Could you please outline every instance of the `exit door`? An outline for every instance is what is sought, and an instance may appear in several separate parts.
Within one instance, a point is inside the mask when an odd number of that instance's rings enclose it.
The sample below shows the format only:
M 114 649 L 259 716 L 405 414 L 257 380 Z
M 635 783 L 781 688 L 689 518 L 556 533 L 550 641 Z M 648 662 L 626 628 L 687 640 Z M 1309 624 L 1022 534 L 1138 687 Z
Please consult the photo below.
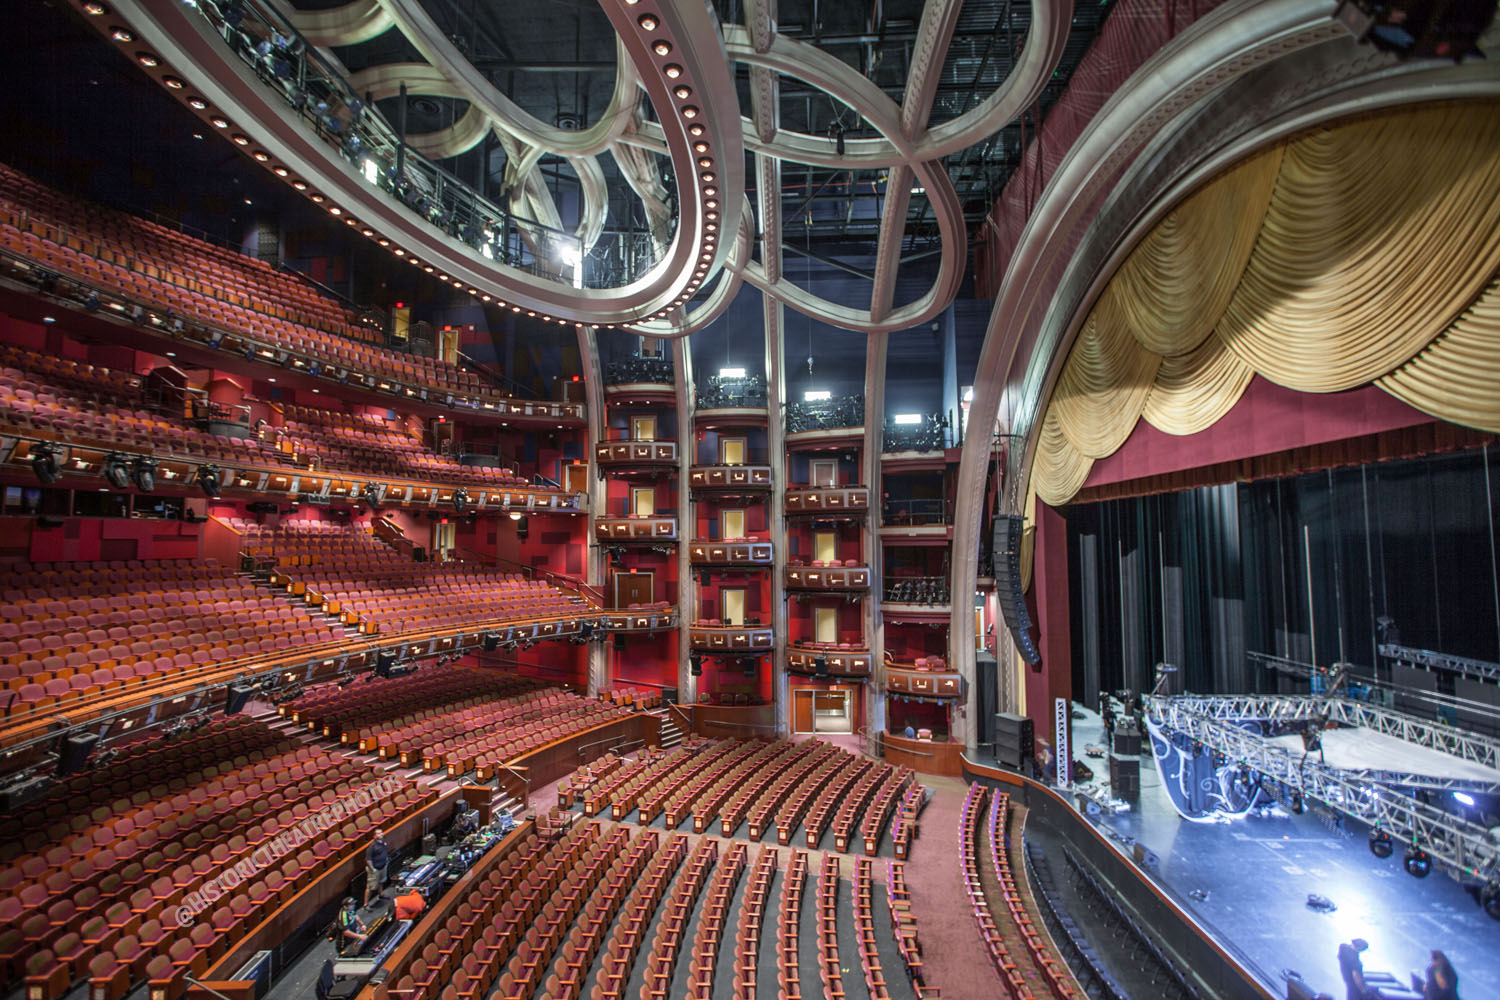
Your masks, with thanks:
M 622 610 L 633 604 L 646 605 L 654 602 L 654 577 L 652 573 L 616 573 L 614 577 L 615 607 Z

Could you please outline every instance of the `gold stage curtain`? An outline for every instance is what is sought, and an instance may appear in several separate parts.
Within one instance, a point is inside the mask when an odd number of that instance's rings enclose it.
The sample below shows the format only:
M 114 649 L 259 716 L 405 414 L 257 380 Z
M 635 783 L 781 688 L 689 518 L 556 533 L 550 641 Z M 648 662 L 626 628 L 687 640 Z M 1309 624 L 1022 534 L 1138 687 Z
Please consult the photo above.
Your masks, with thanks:
M 1454 423 L 1500 433 L 1500 275 L 1495 276 L 1484 293 L 1457 321 L 1410 361 L 1377 382 L 1382 388 L 1418 409 Z
M 1091 458 L 1103 458 L 1119 448 L 1134 428 L 1156 375 L 1162 356 L 1141 347 L 1118 311 L 1102 298 L 1091 312 L 1077 338 L 1052 394 L 1050 410 L 1059 430 L 1076 451 Z
M 1094 461 L 1118 450 L 1142 417 L 1167 434 L 1190 435 L 1208 428 L 1232 408 L 1255 374 L 1308 393 L 1340 391 L 1373 382 L 1428 414 L 1472 427 L 1500 431 L 1500 121 L 1500 102 L 1476 101 L 1424 105 L 1362 117 L 1303 135 L 1251 157 L 1183 201 L 1134 247 L 1088 313 L 1045 410 L 1032 473 L 1038 498 L 1057 507 L 1080 489 Z
M 1275 187 L 1283 153 L 1280 146 L 1252 155 L 1183 201 L 1142 239 L 1117 271 L 1102 294 L 1146 350 L 1169 356 L 1187 353 L 1199 346 L 1213 329 L 1233 295 L 1256 242 Z
M 1142 418 L 1163 432 L 1175 435 L 1195 434 L 1211 426 L 1224 416 L 1240 398 L 1255 374 L 1253 370 L 1225 347 L 1216 335 L 1207 338 L 1195 349 L 1187 354 L 1164 358 L 1143 408 Z
M 1475 300 L 1500 265 L 1500 114 L 1493 103 L 1469 103 L 1402 110 L 1317 132 L 1289 142 L 1256 248 L 1216 330 L 1226 346 L 1260 374 L 1284 386 L 1307 392 L 1331 392 L 1357 387 L 1385 375 L 1420 351 Z
M 1043 422 L 1035 454 L 1032 484 L 1038 499 L 1054 506 L 1061 506 L 1074 496 L 1082 486 L 1093 464 L 1093 459 L 1077 451 L 1068 441 L 1060 429 L 1054 410 L 1050 408 Z

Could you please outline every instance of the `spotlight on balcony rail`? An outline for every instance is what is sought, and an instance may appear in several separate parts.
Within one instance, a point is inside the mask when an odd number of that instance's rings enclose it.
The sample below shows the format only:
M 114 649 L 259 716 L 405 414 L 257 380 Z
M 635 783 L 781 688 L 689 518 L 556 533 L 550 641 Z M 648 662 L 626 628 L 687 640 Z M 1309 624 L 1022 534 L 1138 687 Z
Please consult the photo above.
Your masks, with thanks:
M 364 485 L 360 494 L 370 506 L 372 510 L 377 507 L 379 500 L 379 492 L 377 484 L 371 482 Z
M 60 464 L 57 449 L 52 445 L 43 443 L 33 445 L 30 454 L 30 458 L 33 470 L 39 481 L 45 485 L 49 485 L 56 482 L 60 475 Z
M 131 485 L 131 476 L 130 469 L 125 456 L 118 452 L 110 452 L 102 461 L 101 474 L 114 490 L 127 490 Z
M 221 494 L 221 474 L 219 469 L 212 465 L 204 465 L 198 469 L 196 478 L 199 486 L 207 497 L 216 498 Z
M 462 514 L 466 512 L 470 499 L 466 489 L 461 488 L 454 491 L 452 501 L 454 508 L 457 513 Z
M 1394 848 L 1392 840 L 1388 833 L 1378 830 L 1371 833 L 1369 840 L 1369 848 L 1372 854 L 1378 858 L 1389 858 L 1393 852 Z
M 156 484 L 156 477 L 157 465 L 152 459 L 145 457 L 139 457 L 134 461 L 131 471 L 131 478 L 140 492 L 149 494 L 153 492 Z

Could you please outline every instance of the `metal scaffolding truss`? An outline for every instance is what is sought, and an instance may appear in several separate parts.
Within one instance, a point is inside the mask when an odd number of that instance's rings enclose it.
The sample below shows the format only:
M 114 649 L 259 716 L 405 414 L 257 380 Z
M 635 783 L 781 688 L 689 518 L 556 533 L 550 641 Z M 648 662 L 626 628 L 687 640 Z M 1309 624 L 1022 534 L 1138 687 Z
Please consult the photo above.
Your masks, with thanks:
M 1274 746 L 1235 722 L 1274 717 L 1291 720 L 1321 715 L 1322 703 L 1315 698 L 1155 697 L 1148 702 L 1148 722 L 1170 734 L 1181 734 L 1260 774 L 1263 782 L 1270 782 L 1324 804 L 1342 814 L 1389 834 L 1394 840 L 1420 848 L 1455 873 L 1488 879 L 1495 877 L 1500 848 L 1484 827 L 1422 802 L 1405 792 L 1384 786 L 1362 774 L 1330 768 L 1305 755 Z M 1231 714 L 1231 705 L 1243 706 L 1244 714 Z
M 1323 717 L 1343 725 L 1362 727 L 1484 766 L 1500 769 L 1500 741 L 1438 722 L 1426 720 L 1370 703 L 1343 698 L 1328 698 L 1312 695 L 1262 696 L 1254 695 L 1198 696 L 1176 696 L 1173 701 L 1197 714 L 1208 718 L 1228 720 L 1253 720 L 1294 723 Z

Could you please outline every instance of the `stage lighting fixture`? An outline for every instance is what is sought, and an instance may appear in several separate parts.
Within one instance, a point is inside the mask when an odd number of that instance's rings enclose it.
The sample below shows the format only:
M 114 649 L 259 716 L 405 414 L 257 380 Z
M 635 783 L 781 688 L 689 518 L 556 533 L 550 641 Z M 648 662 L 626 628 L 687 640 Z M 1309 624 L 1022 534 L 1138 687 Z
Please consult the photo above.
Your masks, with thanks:
M 1500 921 L 1500 883 L 1494 882 L 1488 882 L 1480 892 L 1479 899 L 1480 904 L 1486 914 L 1494 920 Z
M 97 733 L 84 733 L 65 737 L 59 746 L 57 772 L 58 777 L 64 777 L 82 770 L 99 739 Z
M 120 490 L 127 490 L 131 484 L 131 473 L 125 456 L 117 452 L 110 452 L 103 460 L 101 471 L 103 476 L 113 489 Z
M 1419 848 L 1409 847 L 1404 856 L 1403 865 L 1408 874 L 1415 878 L 1425 878 L 1431 872 L 1432 864 L 1431 856 Z
M 214 465 L 204 465 L 199 468 L 197 474 L 197 483 L 205 495 L 210 498 L 217 498 L 220 494 L 221 486 L 220 470 Z
M 828 662 L 827 656 L 820 654 L 814 658 L 814 666 L 815 676 L 820 679 L 824 679 L 829 677 Z
M 460 488 L 454 491 L 452 501 L 455 511 L 460 514 L 465 513 L 469 503 L 469 495 L 465 489 Z
M 1391 837 L 1385 831 L 1374 831 L 1369 837 L 1369 848 L 1372 854 L 1379 858 L 1384 859 L 1392 855 L 1394 847 Z
M 1467 807 L 1473 807 L 1475 803 L 1474 797 L 1464 792 L 1455 791 L 1451 794 L 1455 801 Z
M 49 444 L 42 443 L 33 445 L 30 454 L 30 458 L 33 470 L 39 481 L 46 486 L 55 483 L 60 475 L 60 466 L 57 449 Z
M 141 457 L 135 460 L 132 466 L 131 475 L 132 480 L 138 489 L 143 493 L 153 493 L 156 483 L 156 475 L 157 465 L 151 458 Z
M 374 508 L 378 505 L 379 499 L 379 493 L 377 485 L 373 482 L 364 484 L 361 494 L 369 505 Z

